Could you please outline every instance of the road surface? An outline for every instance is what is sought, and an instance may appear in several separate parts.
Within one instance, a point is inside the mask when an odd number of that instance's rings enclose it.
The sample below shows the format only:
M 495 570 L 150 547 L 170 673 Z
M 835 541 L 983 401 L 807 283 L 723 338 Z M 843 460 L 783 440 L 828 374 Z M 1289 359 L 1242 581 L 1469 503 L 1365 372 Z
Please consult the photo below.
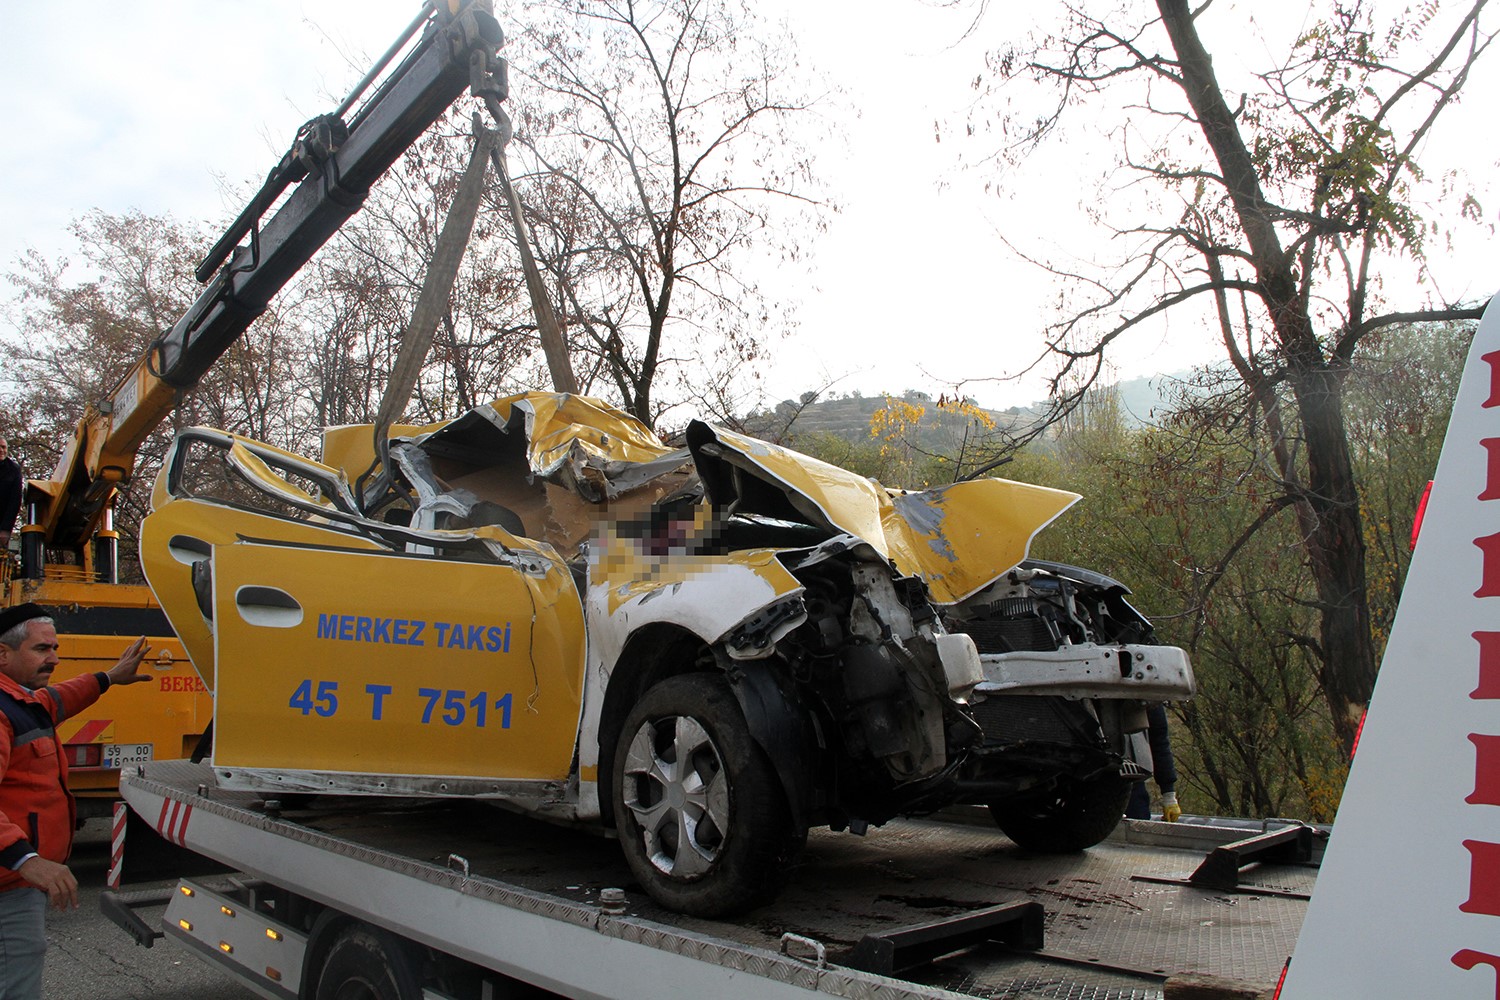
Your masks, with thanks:
M 167 940 L 159 941 L 151 950 L 137 946 L 132 939 L 102 915 L 97 901 L 105 884 L 109 858 L 109 828 L 106 820 L 92 820 L 80 831 L 70 864 L 80 883 L 80 908 L 73 912 L 48 911 L 48 951 L 43 990 L 44 1000 L 203 1000 L 255 1000 L 256 994 Z

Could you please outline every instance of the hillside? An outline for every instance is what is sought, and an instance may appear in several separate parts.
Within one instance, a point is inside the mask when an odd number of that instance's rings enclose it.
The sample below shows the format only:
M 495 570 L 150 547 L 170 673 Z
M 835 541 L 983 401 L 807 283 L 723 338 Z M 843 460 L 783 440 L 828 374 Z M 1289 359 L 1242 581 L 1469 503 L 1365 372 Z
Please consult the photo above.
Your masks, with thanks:
M 747 416 L 745 426 L 750 433 L 772 440 L 794 442 L 796 438 L 827 434 L 855 444 L 870 443 L 875 416 L 893 400 L 925 408 L 915 442 L 919 447 L 937 449 L 958 437 L 973 418 L 939 409 L 933 396 L 917 390 L 908 390 L 898 397 L 882 395 L 835 394 L 803 404 L 787 399 L 771 409 Z M 1151 423 L 1164 404 L 1163 386 L 1173 376 L 1158 376 L 1124 381 L 1109 387 L 1118 394 L 1121 410 L 1128 424 L 1139 426 Z M 1036 418 L 1045 408 L 1045 401 L 1022 407 L 982 411 L 1001 428 L 1015 426 Z

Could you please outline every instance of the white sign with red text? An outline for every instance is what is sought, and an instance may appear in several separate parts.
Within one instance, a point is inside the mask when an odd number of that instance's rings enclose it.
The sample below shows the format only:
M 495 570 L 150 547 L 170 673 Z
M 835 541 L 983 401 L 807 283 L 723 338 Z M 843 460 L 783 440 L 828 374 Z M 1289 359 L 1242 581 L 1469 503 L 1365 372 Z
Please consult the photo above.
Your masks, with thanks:
M 1281 1000 L 1349 1000 L 1439 998 L 1446 1000 L 1500 1000 L 1500 306 L 1491 303 L 1479 327 L 1461 381 L 1423 523 L 1359 744 L 1320 873 L 1281 994 Z

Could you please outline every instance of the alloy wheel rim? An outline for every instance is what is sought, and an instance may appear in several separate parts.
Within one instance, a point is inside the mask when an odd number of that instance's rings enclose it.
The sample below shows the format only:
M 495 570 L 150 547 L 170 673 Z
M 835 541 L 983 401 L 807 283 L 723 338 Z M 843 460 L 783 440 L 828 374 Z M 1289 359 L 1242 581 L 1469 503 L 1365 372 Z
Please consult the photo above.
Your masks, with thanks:
M 707 873 L 722 854 L 729 825 L 729 790 L 721 755 L 704 727 L 689 716 L 671 716 L 641 724 L 628 747 L 623 770 L 625 785 L 624 802 L 641 830 L 647 855 L 652 865 L 665 875 L 689 880 Z

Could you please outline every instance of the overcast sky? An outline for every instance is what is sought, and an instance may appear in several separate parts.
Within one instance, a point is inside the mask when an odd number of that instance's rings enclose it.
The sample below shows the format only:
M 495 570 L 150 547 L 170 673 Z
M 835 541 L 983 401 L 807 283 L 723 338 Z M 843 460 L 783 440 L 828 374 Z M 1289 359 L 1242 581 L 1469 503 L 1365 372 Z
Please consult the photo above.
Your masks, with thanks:
M 993 4 L 976 37 L 961 43 L 966 17 L 911 0 L 761 0 L 767 12 L 783 8 L 797 34 L 802 59 L 846 90 L 859 115 L 849 121 L 846 142 L 809 141 L 845 208 L 795 271 L 774 277 L 800 305 L 801 331 L 768 373 L 767 392 L 776 399 L 833 381 L 839 391 L 942 390 L 948 380 L 1017 371 L 1036 352 L 1050 292 L 1040 275 L 1006 248 L 998 233 L 1032 251 L 1084 240 L 1083 179 L 1105 151 L 1077 143 L 1002 179 L 999 197 L 981 192 L 984 177 L 957 169 L 955 143 L 934 141 L 934 120 L 961 118 L 984 51 L 1022 28 L 1007 5 Z M 88 210 L 170 212 L 182 219 L 218 218 L 239 207 L 221 200 L 220 178 L 238 183 L 263 176 L 303 120 L 327 110 L 420 8 L 416 0 L 202 0 L 84 0 L 64 7 L 4 0 L 6 30 L 0 34 L 0 130 L 0 260 L 8 272 L 26 246 L 54 255 L 67 245 L 65 225 Z M 1120 376 L 1130 377 L 1200 359 L 1167 329 L 1140 336 L 1121 357 Z M 1465 264 L 1442 290 L 1448 296 L 1488 294 L 1500 281 L 1486 240 L 1475 235 L 1459 248 Z M 1472 124 L 1452 129 L 1473 173 L 1494 176 L 1496 145 L 1478 100 L 1461 110 Z M 998 407 L 1036 398 L 1038 380 L 1016 387 L 978 387 L 981 403 Z M 1496 84 L 1493 72 L 1470 86 L 1477 93 Z M 502 26 L 512 16 L 497 3 Z M 1254 45 L 1237 54 L 1254 61 Z

